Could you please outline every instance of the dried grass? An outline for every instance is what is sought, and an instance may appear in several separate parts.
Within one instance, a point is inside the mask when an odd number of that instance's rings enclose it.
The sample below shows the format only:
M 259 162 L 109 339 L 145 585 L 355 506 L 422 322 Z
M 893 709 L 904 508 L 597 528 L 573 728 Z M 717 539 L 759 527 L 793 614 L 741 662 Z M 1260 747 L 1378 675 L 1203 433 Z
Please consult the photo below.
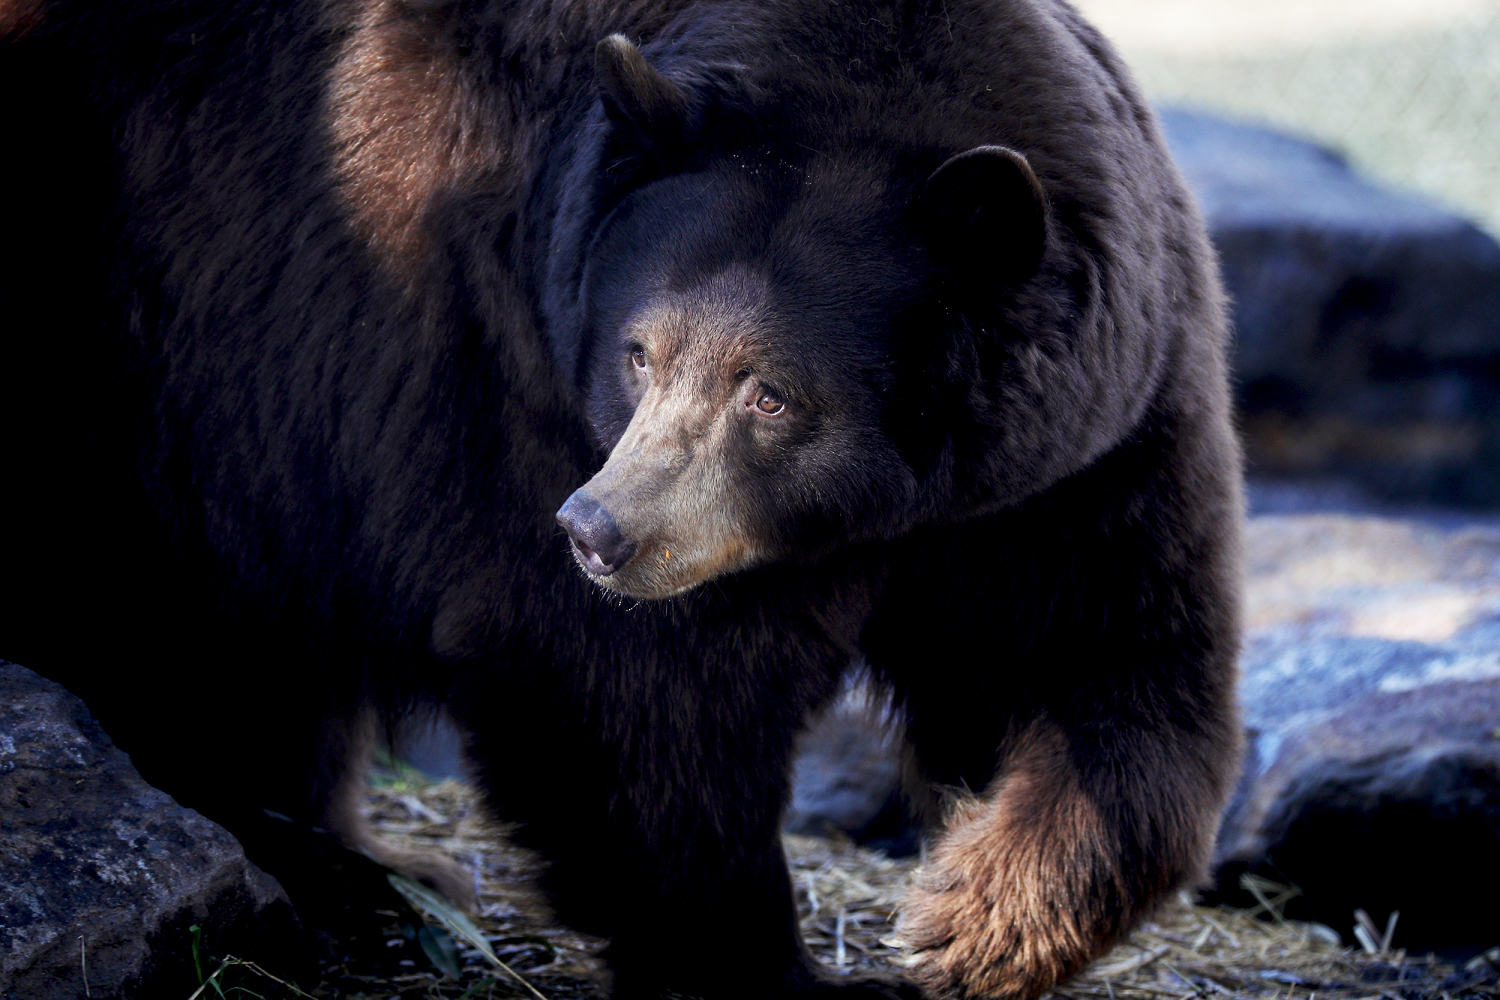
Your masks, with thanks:
M 1257 912 L 1201 907 L 1179 898 L 1083 974 L 1054 993 L 1055 1000 L 1185 1000 L 1193 997 L 1252 1000 L 1500 1000 L 1500 947 L 1460 968 L 1392 949 L 1400 930 L 1361 919 L 1361 951 L 1342 947 L 1331 929 L 1281 919 L 1285 891 L 1261 882 Z M 443 1000 L 526 997 L 530 1000 L 596 1000 L 604 995 L 605 973 L 597 955 L 602 942 L 557 927 L 531 886 L 538 864 L 528 853 L 506 846 L 480 815 L 472 790 L 454 781 L 428 785 L 401 783 L 371 792 L 370 816 L 385 837 L 406 846 L 438 849 L 477 866 L 481 910 L 475 922 L 507 972 L 460 938 L 456 940 L 461 975 L 453 977 L 411 961 L 409 973 L 376 979 L 353 969 L 331 969 L 317 996 Z M 819 838 L 787 837 L 787 849 L 808 946 L 827 967 L 845 973 L 899 967 L 905 959 L 894 934 L 893 915 L 913 863 Z M 726 971 L 755 958 L 738 952 L 733 938 L 721 942 Z

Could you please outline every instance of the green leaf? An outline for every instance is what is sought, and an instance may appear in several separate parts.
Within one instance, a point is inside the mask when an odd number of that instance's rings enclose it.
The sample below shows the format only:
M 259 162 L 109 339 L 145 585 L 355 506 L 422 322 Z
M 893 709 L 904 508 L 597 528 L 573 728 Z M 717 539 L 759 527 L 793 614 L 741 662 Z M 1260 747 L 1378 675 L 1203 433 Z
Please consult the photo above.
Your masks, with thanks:
M 539 1000 L 548 1000 L 536 988 L 497 957 L 480 929 L 467 915 L 448 900 L 432 890 L 410 879 L 392 873 L 388 875 L 390 883 L 414 908 L 440 923 L 452 933 L 468 942 L 494 966 L 512 977 Z
M 448 976 L 457 979 L 461 977 L 462 971 L 457 947 L 451 935 L 441 929 L 428 926 L 422 926 L 416 930 L 416 940 L 431 963 Z

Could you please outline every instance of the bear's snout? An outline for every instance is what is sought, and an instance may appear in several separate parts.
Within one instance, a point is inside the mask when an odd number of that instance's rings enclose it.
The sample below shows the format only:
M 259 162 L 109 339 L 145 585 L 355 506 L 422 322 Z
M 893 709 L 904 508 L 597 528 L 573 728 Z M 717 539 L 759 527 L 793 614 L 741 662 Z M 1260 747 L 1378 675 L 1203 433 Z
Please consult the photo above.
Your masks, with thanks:
M 616 572 L 628 562 L 637 549 L 636 543 L 624 536 L 612 514 L 587 493 L 580 489 L 572 494 L 558 511 L 557 520 L 567 533 L 581 562 L 594 575 L 607 576 Z

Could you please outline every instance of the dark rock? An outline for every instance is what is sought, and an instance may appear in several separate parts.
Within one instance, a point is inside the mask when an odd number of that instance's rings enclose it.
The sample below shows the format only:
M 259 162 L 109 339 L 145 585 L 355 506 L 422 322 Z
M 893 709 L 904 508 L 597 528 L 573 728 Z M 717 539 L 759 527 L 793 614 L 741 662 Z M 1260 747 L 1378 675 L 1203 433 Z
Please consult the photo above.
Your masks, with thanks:
M 886 721 L 887 714 L 863 684 L 855 682 L 800 740 L 793 776 L 793 793 L 785 824 L 788 832 L 810 835 L 840 834 L 897 856 L 914 853 L 918 844 L 918 827 L 906 805 L 901 789 L 901 773 L 897 744 Z
M 1332 151 L 1282 133 L 1176 109 L 1164 113 L 1163 122 L 1174 154 L 1204 208 L 1232 298 L 1237 336 L 1235 367 L 1248 452 L 1254 471 L 1274 475 L 1349 475 L 1382 495 L 1487 506 L 1500 502 L 1500 244 L 1469 222 L 1421 199 L 1371 184 Z
M 1221 831 L 1215 899 L 1237 899 L 1241 877 L 1249 872 L 1302 890 L 1286 912 L 1348 930 L 1355 907 L 1367 910 L 1382 927 L 1387 913 L 1400 910 L 1400 945 L 1451 949 L 1492 944 L 1500 935 L 1500 913 L 1453 905 L 1455 897 L 1494 898 L 1500 887 L 1500 707 L 1500 524 L 1303 515 L 1254 518 L 1249 529 L 1251 634 L 1242 664 L 1242 692 L 1250 739 L 1246 772 Z
M 449 779 L 466 780 L 469 773 L 463 750 L 463 739 L 456 727 L 445 715 L 414 720 L 402 731 L 396 750 L 397 755 L 403 762 L 436 781 Z
M 76 698 L 57 685 L 21 667 L 0 661 L 0 997 L 19 1000 L 74 1000 L 79 997 L 187 996 L 199 983 L 193 969 L 192 925 L 198 925 L 203 954 L 274 954 L 296 938 L 295 918 L 278 884 L 247 861 L 239 845 L 226 831 L 145 784 Z

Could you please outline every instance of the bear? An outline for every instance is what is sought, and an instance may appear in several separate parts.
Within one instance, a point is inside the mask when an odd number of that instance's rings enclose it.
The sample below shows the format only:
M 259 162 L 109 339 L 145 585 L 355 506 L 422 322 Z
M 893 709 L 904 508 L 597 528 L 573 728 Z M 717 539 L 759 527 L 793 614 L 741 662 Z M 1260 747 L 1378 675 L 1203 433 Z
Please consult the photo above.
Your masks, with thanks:
M 15 264 L 1 273 L 0 402 L 8 486 L 1 493 L 0 653 L 70 684 L 148 779 L 232 829 L 314 925 L 338 922 L 338 884 L 370 853 L 463 897 L 461 872 L 385 850 L 361 828 L 354 805 L 373 734 L 432 706 L 455 719 L 489 810 L 547 862 L 542 885 L 559 919 L 607 938 L 614 996 L 1033 998 L 1076 972 L 1203 869 L 1236 764 L 1241 482 L 1226 381 L 1226 306 L 1202 224 L 1142 96 L 1112 49 L 1064 0 L 174 0 L 145 5 L 33 0 L 0 6 L 0 87 L 15 95 L 3 172 Z M 905 980 L 840 978 L 816 967 L 800 941 L 779 834 L 794 740 L 858 661 L 890 696 L 907 751 L 908 790 L 931 838 L 898 924 L 914 958 Z M 726 939 L 753 960 L 721 962 Z

